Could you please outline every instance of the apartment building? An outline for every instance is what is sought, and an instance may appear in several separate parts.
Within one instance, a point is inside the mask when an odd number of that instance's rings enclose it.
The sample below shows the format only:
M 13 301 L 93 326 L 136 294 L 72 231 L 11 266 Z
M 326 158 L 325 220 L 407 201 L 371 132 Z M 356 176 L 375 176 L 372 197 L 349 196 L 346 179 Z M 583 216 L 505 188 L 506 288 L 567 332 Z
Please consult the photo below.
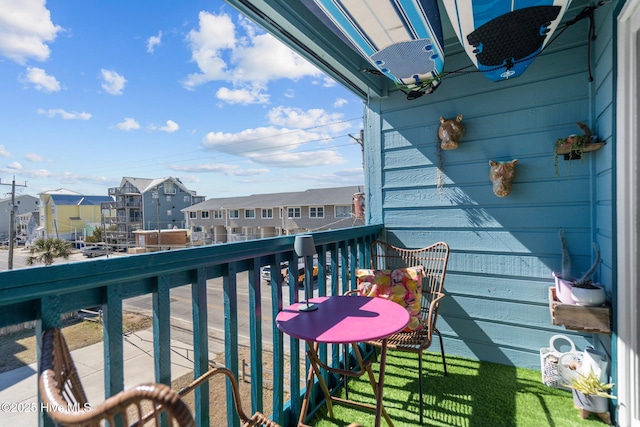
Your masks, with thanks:
M 123 177 L 120 186 L 108 189 L 109 196 L 115 199 L 111 202 L 103 205 L 103 212 L 109 212 L 113 214 L 104 218 L 105 231 L 105 239 L 108 243 L 124 249 L 135 244 L 134 231 L 141 230 L 162 230 L 178 228 L 185 228 L 185 221 L 181 209 L 206 200 L 204 196 L 198 196 L 195 191 L 190 190 L 177 178 L 169 177 L 152 179 L 129 177 Z
M 191 232 L 191 239 L 194 244 L 207 244 L 249 240 L 314 231 L 349 227 L 364 224 L 364 203 L 363 186 L 349 186 L 345 187 L 314 189 L 298 192 L 276 193 L 224 198 L 213 198 L 183 209 L 187 226 Z

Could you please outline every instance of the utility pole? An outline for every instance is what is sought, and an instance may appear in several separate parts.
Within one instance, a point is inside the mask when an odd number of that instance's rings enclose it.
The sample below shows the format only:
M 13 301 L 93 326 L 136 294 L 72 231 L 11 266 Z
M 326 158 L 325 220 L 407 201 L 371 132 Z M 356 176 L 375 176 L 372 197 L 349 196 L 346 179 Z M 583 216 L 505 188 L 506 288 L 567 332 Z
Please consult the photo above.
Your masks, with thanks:
M 18 211 L 15 201 L 15 176 L 14 176 L 11 184 L 2 183 L 0 178 L 0 185 L 11 185 L 11 204 L 10 221 L 9 242 L 8 265 L 8 270 L 13 270 L 13 258 L 15 231 L 15 216 L 17 209 Z M 17 185 L 20 187 L 26 187 L 26 180 L 24 185 Z
M 360 131 L 359 137 L 356 137 L 350 134 L 347 135 L 350 137 L 355 141 L 361 146 L 362 156 L 362 165 L 364 169 L 364 132 L 362 128 Z

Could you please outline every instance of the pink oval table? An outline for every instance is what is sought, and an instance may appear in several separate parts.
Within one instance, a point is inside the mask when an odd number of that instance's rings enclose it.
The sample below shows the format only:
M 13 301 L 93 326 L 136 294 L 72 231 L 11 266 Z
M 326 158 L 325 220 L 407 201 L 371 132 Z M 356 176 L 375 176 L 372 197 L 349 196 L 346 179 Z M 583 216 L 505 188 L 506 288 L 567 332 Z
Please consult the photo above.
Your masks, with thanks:
M 276 325 L 283 332 L 295 338 L 305 340 L 307 344 L 307 356 L 312 367 L 309 373 L 298 425 L 303 425 L 308 407 L 310 391 L 316 376 L 325 396 L 330 415 L 333 419 L 332 401 L 336 401 L 370 409 L 376 411 L 375 426 L 379 426 L 383 415 L 389 426 L 393 425 L 383 406 L 383 392 L 386 357 L 387 337 L 405 328 L 409 321 L 409 315 L 405 308 L 393 302 L 380 298 L 372 298 L 357 296 L 332 296 L 313 298 L 308 301 L 318 309 L 310 311 L 302 311 L 305 307 L 305 303 L 296 303 L 282 310 L 276 317 Z M 320 367 L 326 370 L 349 376 L 360 376 L 367 372 L 376 400 L 376 406 L 351 401 L 331 395 L 320 373 Z M 359 371 L 344 370 L 330 367 L 320 361 L 317 352 L 320 343 L 327 344 L 351 344 L 359 366 Z M 369 362 L 364 362 L 357 343 L 378 339 L 383 339 L 380 355 L 380 365 L 378 381 L 376 380 Z

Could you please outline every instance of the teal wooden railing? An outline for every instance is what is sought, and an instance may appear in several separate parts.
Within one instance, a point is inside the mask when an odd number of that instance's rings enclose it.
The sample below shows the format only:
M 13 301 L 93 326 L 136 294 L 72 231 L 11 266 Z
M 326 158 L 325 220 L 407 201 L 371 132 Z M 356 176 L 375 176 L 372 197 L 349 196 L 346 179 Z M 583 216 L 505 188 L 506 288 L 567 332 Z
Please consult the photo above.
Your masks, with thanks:
M 298 263 L 293 248 L 294 236 L 281 237 L 95 260 L 78 263 L 69 263 L 0 272 L 0 328 L 35 320 L 38 340 L 45 328 L 60 326 L 61 314 L 99 305 L 103 311 L 105 396 L 113 395 L 124 389 L 123 332 L 123 299 L 151 294 L 153 304 L 154 365 L 155 381 L 167 384 L 171 383 L 170 318 L 170 289 L 190 284 L 192 292 L 194 375 L 198 376 L 208 370 L 208 352 L 207 279 L 223 278 L 225 365 L 237 374 L 239 370 L 238 349 L 238 308 L 237 291 L 243 287 L 248 291 L 250 324 L 252 411 L 263 410 L 262 359 L 263 355 L 262 314 L 268 312 L 273 320 L 283 307 L 283 290 L 290 292 L 288 301 L 298 301 L 297 286 L 281 287 L 280 264 L 289 261 L 289 283 L 295 283 Z M 366 264 L 369 244 L 382 232 L 382 224 L 313 233 L 318 255 L 318 294 L 323 295 L 340 294 L 354 286 L 355 268 Z M 305 360 L 297 341 L 284 335 L 272 323 L 273 335 L 270 345 L 273 349 L 273 418 L 283 426 L 294 425 L 303 391 L 301 384 L 305 374 L 298 368 Z M 196 394 L 195 417 L 198 426 L 209 426 L 208 388 L 204 386 Z M 329 353 L 324 347 L 320 356 L 331 365 L 337 366 L 341 361 L 337 346 Z M 261 286 L 260 267 L 271 265 L 272 287 Z M 289 339 L 290 370 L 284 370 L 285 339 Z M 271 294 L 271 307 L 262 307 L 262 289 L 268 289 Z M 290 401 L 284 402 L 284 377 L 288 377 Z M 52 423 L 43 411 L 38 422 L 42 427 Z M 239 283 L 237 273 L 247 271 L 247 283 Z M 228 426 L 238 425 L 237 416 L 229 416 Z M 234 414 L 228 392 L 227 413 Z

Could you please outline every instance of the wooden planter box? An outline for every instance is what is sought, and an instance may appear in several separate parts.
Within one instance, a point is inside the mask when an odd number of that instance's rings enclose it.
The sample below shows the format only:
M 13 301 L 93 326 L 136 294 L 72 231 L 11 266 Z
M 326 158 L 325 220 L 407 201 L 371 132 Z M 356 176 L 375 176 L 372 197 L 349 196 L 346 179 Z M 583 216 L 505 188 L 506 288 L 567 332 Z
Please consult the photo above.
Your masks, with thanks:
M 584 332 L 610 334 L 611 332 L 611 310 L 608 305 L 596 306 L 582 306 L 570 304 L 566 304 L 559 302 L 556 296 L 556 287 L 549 287 L 549 307 L 553 325 L 561 325 L 568 329 Z

